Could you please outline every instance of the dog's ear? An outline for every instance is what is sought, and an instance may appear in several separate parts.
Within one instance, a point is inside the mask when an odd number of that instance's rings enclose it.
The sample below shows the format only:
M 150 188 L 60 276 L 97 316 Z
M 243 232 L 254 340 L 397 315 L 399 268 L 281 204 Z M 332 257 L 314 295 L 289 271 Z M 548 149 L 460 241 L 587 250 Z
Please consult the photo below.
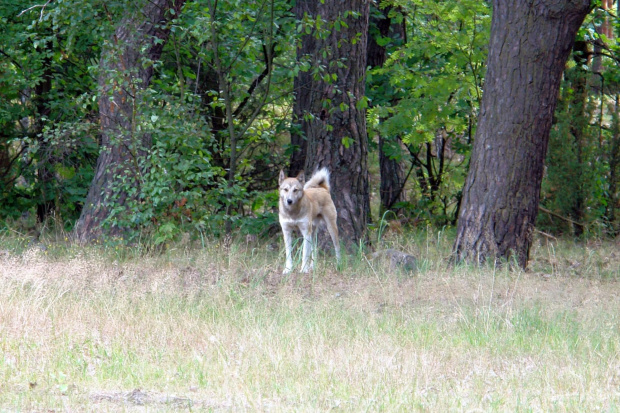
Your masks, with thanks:
M 279 176 L 279 186 L 286 178 L 286 177 L 283 170 L 281 168 Z
M 296 178 L 303 186 L 305 182 L 305 175 L 303 169 L 298 175 Z

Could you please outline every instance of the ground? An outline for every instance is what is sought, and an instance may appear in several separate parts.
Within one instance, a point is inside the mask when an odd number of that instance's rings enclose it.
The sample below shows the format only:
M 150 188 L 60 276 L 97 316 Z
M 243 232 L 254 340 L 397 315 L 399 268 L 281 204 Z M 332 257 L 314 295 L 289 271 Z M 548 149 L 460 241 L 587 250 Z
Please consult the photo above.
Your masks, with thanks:
M 442 233 L 395 238 L 385 242 L 418 258 L 418 271 L 405 271 L 361 252 L 346 257 L 340 272 L 329 255 L 321 256 L 315 273 L 282 275 L 283 252 L 269 243 L 239 242 L 223 245 L 215 241 L 196 247 L 170 248 L 161 255 L 108 247 L 16 243 L 5 238 L 0 250 L 0 411 L 144 411 L 192 410 L 235 411 L 361 411 L 478 411 L 616 411 L 620 406 L 620 248 L 616 242 L 536 241 L 529 270 L 511 269 L 509 265 L 477 268 L 449 265 L 450 238 Z

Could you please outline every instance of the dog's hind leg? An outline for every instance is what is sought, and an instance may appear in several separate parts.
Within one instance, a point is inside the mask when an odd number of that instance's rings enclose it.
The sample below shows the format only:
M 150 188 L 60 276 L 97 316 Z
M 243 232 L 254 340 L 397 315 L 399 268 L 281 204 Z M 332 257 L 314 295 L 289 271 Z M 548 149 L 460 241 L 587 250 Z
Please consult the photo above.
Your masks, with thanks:
M 317 259 L 318 249 L 319 244 L 318 243 L 318 233 L 319 225 L 315 222 L 313 225 L 312 229 L 311 238 L 312 246 L 311 263 L 310 267 L 313 268 L 315 263 Z
M 339 265 L 341 257 L 339 240 L 337 224 L 333 221 L 325 220 L 326 226 L 331 238 L 334 245 L 334 246 L 337 262 Z

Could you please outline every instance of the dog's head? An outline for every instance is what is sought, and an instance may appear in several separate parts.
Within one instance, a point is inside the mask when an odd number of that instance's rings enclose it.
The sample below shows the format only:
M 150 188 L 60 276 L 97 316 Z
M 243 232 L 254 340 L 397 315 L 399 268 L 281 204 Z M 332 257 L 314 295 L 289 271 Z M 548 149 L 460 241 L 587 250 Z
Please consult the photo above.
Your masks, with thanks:
M 303 188 L 305 181 L 304 171 L 300 172 L 296 178 L 286 177 L 282 169 L 279 176 L 279 196 L 283 206 L 290 207 L 296 204 L 303 196 Z

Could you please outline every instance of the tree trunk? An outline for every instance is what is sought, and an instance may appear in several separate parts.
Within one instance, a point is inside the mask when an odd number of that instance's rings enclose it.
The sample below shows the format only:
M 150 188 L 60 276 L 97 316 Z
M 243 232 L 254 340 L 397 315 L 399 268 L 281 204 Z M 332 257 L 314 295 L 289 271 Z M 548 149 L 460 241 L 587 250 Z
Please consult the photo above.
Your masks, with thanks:
M 392 211 L 396 216 L 402 208 L 394 207 L 397 203 L 406 201 L 406 195 L 405 186 L 407 177 L 401 161 L 393 158 L 386 154 L 386 149 L 388 145 L 400 145 L 400 137 L 395 137 L 389 138 L 379 135 L 379 156 L 380 178 L 380 219 L 386 211 Z
M 44 118 L 49 118 L 51 113 L 50 106 L 50 95 L 52 88 L 52 82 L 53 74 L 51 64 L 51 57 L 53 50 L 50 43 L 46 42 L 44 50 L 48 53 L 42 58 L 41 67 L 42 73 L 39 81 L 34 89 L 35 93 L 34 100 L 36 111 L 35 118 L 33 124 L 34 128 L 33 133 L 38 142 L 36 175 L 37 173 L 37 185 L 40 191 L 40 194 L 37 200 L 37 218 L 39 222 L 43 223 L 47 217 L 51 214 L 54 208 L 55 191 L 54 178 L 54 174 L 52 169 L 54 161 L 52 156 L 49 142 L 43 138 Z
M 299 136 L 292 138 L 292 143 L 303 147 L 307 143 L 307 150 L 303 165 L 309 175 L 320 167 L 327 167 L 331 174 L 332 196 L 338 212 L 338 222 L 343 241 L 349 245 L 356 244 L 361 240 L 365 240 L 365 231 L 369 213 L 369 197 L 367 159 L 367 136 L 364 109 L 357 106 L 364 95 L 369 9 L 369 0 L 328 0 L 324 2 L 313 0 L 298 0 L 294 8 L 297 18 L 302 19 L 305 13 L 315 19 L 318 15 L 331 32 L 315 37 L 316 32 L 302 36 L 298 57 L 310 56 L 312 68 L 325 67 L 324 73 L 301 72 L 295 80 L 295 92 L 294 114 L 307 141 Z M 299 170 L 303 157 L 292 156 L 290 173 L 294 174 Z M 338 23 L 339 19 L 346 21 L 346 26 Z
M 311 100 L 318 89 L 314 85 L 314 78 L 312 70 L 299 71 L 294 80 L 293 122 L 301 128 L 291 134 L 291 139 L 292 151 L 289 172 L 289 176 L 296 176 L 305 168 L 305 164 L 307 153 L 307 140 L 306 131 L 311 121 L 308 117 L 312 108 L 310 104 Z M 319 53 L 321 48 L 320 42 L 314 37 L 314 33 L 303 35 L 301 45 L 297 52 L 297 62 L 299 63 L 305 59 L 310 59 L 312 66 L 316 66 L 320 61 Z M 319 14 L 319 2 L 314 2 L 311 0 L 302 0 L 294 2 L 293 11 L 298 21 L 303 20 L 305 13 L 314 18 Z M 328 7 L 323 4 L 323 8 Z M 323 18 L 324 13 L 320 14 Z
M 588 96 L 588 88 L 587 81 L 589 73 L 586 68 L 588 64 L 588 49 L 586 41 L 577 41 L 572 49 L 576 66 L 572 70 L 568 77 L 573 90 L 569 113 L 570 117 L 570 130 L 574 140 L 573 145 L 575 156 L 575 164 L 564 166 L 568 168 L 574 167 L 577 171 L 575 182 L 566 182 L 565 185 L 570 186 L 570 191 L 573 196 L 569 216 L 577 223 L 585 223 L 586 211 L 586 187 L 589 167 L 584 159 L 588 158 L 584 154 L 587 150 L 587 131 L 590 119 L 586 111 Z M 582 236 L 585 228 L 581 225 L 573 225 L 573 234 L 577 237 Z
M 397 136 L 389 137 L 378 135 L 380 175 L 380 218 L 384 212 L 390 210 L 397 214 L 393 207 L 396 203 L 406 201 L 406 195 L 404 188 L 406 177 L 402 161 L 389 156 L 389 146 L 401 146 L 401 139 Z M 367 66 L 371 68 L 382 67 L 387 59 L 387 45 L 380 46 L 376 40 L 379 35 L 383 38 L 390 36 L 392 43 L 402 43 L 405 38 L 405 23 L 393 23 L 389 15 L 393 7 L 389 6 L 376 10 L 372 9 L 379 6 L 372 4 L 371 9 L 370 27 L 368 39 Z M 380 96 L 395 105 L 398 101 L 397 96 Z M 386 90 L 382 85 L 369 85 L 372 90 L 374 86 L 381 91 Z M 379 82 L 389 81 L 387 79 L 379 78 Z
M 609 187 L 605 212 L 605 216 L 608 223 L 607 233 L 614 237 L 620 235 L 620 223 L 618 222 L 617 209 L 620 204 L 620 198 L 618 192 L 618 183 L 620 175 L 620 117 L 619 113 L 620 105 L 620 97 L 616 96 L 616 103 L 609 105 L 612 113 L 612 124 L 610 142 L 610 147 L 608 160 L 609 164 Z
M 562 73 L 574 42 L 576 33 L 590 7 L 590 0 L 543 0 L 535 2 L 520 0 L 501 1 L 494 0 L 487 72 L 479 122 L 474 142 L 470 168 L 464 188 L 454 249 L 458 260 L 481 262 L 490 259 L 514 257 L 521 267 L 526 267 L 538 208 L 544 160 Z
M 78 238 L 85 241 L 95 239 L 104 234 L 101 224 L 112 214 L 114 209 L 127 213 L 129 199 L 136 199 L 139 192 L 140 178 L 139 157 L 145 155 L 151 145 L 151 137 L 147 134 L 138 134 L 135 129 L 135 117 L 140 105 L 141 94 L 149 85 L 153 72 L 153 66 L 151 62 L 159 59 L 170 31 L 169 20 L 178 14 L 186 0 L 150 0 L 143 3 L 143 7 L 122 20 L 118 26 L 111 46 L 104 48 L 101 56 L 99 81 L 100 93 L 99 104 L 101 135 L 101 148 L 93 179 L 82 212 L 75 229 Z M 114 236 L 122 235 L 122 228 L 112 224 L 105 234 Z

